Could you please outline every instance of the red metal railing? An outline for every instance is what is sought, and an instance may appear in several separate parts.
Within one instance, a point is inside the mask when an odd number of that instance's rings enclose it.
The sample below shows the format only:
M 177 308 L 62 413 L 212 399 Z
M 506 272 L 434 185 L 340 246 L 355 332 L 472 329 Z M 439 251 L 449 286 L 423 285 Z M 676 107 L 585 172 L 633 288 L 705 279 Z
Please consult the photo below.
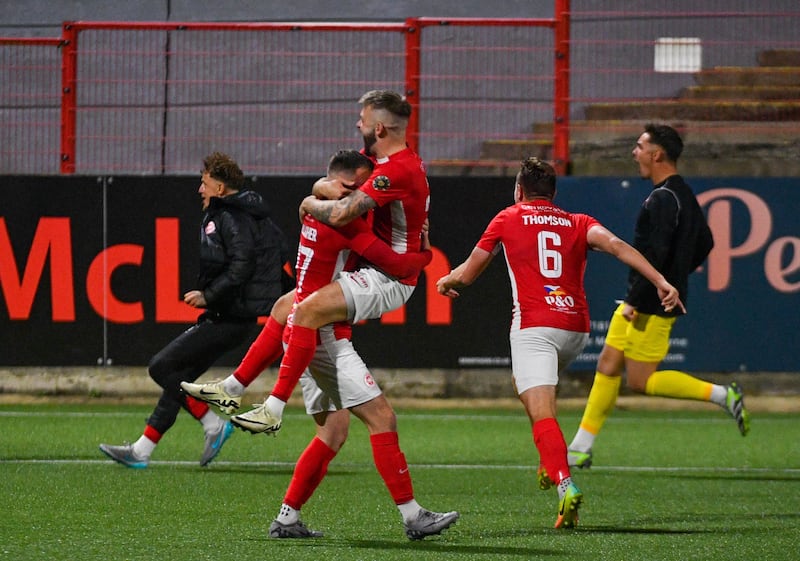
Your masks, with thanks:
M 196 172 L 198 155 L 215 148 L 229 151 L 253 175 L 318 174 L 330 152 L 361 141 L 355 133 L 356 99 L 369 88 L 404 90 L 414 108 L 408 137 L 435 173 L 513 174 L 520 158 L 532 154 L 552 160 L 558 169 L 579 175 L 616 175 L 630 173 L 630 146 L 646 121 L 666 122 L 680 129 L 689 148 L 682 167 L 687 175 L 706 171 L 708 161 L 736 162 L 739 176 L 763 173 L 752 161 L 769 156 L 778 168 L 794 164 L 799 158 L 775 155 L 796 153 L 800 103 L 800 11 L 792 1 L 709 0 L 698 7 L 685 0 L 668 9 L 641 4 L 623 11 L 611 0 L 553 0 L 553 17 L 517 19 L 411 18 L 401 23 L 162 23 L 80 22 L 64 24 L 63 37 L 50 40 L 0 39 L 0 115 L 9 126 L 0 128 L 0 173 L 183 174 Z M 30 64 L 29 59 L 39 57 L 44 44 L 47 62 Z M 38 68 L 50 67 L 45 77 Z
M 355 101 L 362 92 L 379 86 L 404 91 L 414 108 L 408 140 L 429 160 L 475 160 L 483 138 L 504 138 L 520 120 L 554 122 L 553 160 L 562 172 L 568 160 L 568 99 L 555 100 L 555 93 L 568 91 L 568 19 L 411 18 L 400 24 L 260 23 L 64 22 L 61 38 L 52 42 L 61 45 L 60 130 L 60 173 L 192 173 L 203 150 L 225 146 L 252 174 L 316 173 L 330 152 L 354 141 Z M 459 64 L 460 75 L 440 63 L 438 57 L 461 53 L 471 50 Z M 469 98 L 475 83 L 495 81 L 501 85 L 487 95 Z M 538 52 L 529 47 L 528 28 L 543 28 L 547 35 L 535 37 Z M 534 103 L 527 97 L 530 84 L 546 92 Z M 302 154 L 282 164 L 280 158 L 294 149 Z M 469 68 L 470 60 L 484 58 L 484 67 Z M 250 76 L 244 67 L 260 67 L 263 73 Z M 500 73 L 493 74 L 506 58 L 513 61 Z M 474 47 L 469 45 L 481 32 L 484 44 Z M 556 0 L 560 10 L 567 10 L 568 0 Z M 512 42 L 497 37 L 519 34 Z M 307 65 L 317 70 L 305 74 Z M 243 94 L 236 99 L 229 91 Z M 549 53 L 545 63 L 541 52 Z
M 470 18 L 413 18 L 406 21 L 410 30 L 419 25 L 420 30 L 428 27 L 444 25 L 470 27 L 483 26 L 509 28 L 532 27 L 540 27 L 553 30 L 553 37 L 552 41 L 554 58 L 553 79 L 553 141 L 552 160 L 559 174 L 565 174 L 569 160 L 569 0 L 555 0 L 555 18 L 529 19 L 523 20 L 509 18 L 484 19 Z M 407 92 L 419 91 L 419 81 L 414 79 L 413 70 L 419 68 L 419 56 L 414 54 L 414 50 L 420 51 L 419 33 L 415 42 L 408 41 L 407 54 L 409 62 L 407 67 L 412 74 L 410 81 L 407 71 Z M 419 135 L 418 121 L 414 120 L 412 130 L 413 139 Z
M 0 173 L 6 170 L 22 173 L 58 173 L 58 134 L 60 123 L 58 112 L 59 100 L 59 71 L 61 64 L 61 56 L 58 50 L 62 39 L 50 38 L 0 38 L 0 116 L 4 125 L 0 128 Z

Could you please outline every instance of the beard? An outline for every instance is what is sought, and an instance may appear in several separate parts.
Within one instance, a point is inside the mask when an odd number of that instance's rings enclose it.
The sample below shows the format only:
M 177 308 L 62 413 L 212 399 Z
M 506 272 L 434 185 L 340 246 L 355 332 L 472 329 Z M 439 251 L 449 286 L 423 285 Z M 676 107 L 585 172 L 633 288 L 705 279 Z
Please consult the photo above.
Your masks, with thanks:
M 372 151 L 372 148 L 375 144 L 377 140 L 376 134 L 375 134 L 374 130 L 367 134 L 363 134 L 364 146 L 365 153 L 369 155 L 370 154 L 374 155 Z

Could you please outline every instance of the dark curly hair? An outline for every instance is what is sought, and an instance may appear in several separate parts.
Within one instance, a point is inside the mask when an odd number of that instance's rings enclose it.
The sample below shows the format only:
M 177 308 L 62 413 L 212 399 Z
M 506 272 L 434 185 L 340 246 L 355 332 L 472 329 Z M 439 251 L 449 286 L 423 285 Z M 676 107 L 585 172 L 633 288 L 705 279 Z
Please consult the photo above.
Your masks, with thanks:
M 244 175 L 238 164 L 226 154 L 219 152 L 214 152 L 203 159 L 203 173 L 208 173 L 212 178 L 225 184 L 228 189 L 235 190 L 239 190 L 244 184 L 245 180 Z

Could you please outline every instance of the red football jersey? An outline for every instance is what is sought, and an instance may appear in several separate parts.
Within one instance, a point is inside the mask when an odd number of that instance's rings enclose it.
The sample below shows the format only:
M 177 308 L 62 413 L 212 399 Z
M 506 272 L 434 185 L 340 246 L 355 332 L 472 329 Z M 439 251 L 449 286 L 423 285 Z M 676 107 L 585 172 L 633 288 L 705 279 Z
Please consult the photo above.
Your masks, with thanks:
M 295 303 L 299 303 L 315 291 L 330 283 L 342 269 L 350 253 L 350 240 L 342 232 L 319 221 L 309 214 L 305 216 L 302 224 L 295 269 L 296 280 Z M 348 323 L 342 322 L 333 325 L 337 338 L 349 338 L 351 329 Z M 288 340 L 291 327 L 291 315 L 284 333 L 284 341 Z M 364 220 L 360 217 L 354 220 L 351 224 Z
M 361 253 L 387 274 L 401 277 L 413 274 L 418 275 L 420 270 L 431 260 L 430 251 L 409 253 L 400 255 L 394 252 L 378 239 L 372 230 L 366 217 L 357 218 L 341 228 L 333 228 L 317 220 L 311 215 L 306 215 L 302 224 L 295 269 L 296 281 L 295 303 L 301 302 L 312 293 L 333 281 L 338 273 L 346 268 L 352 250 Z M 337 323 L 335 327 L 338 338 L 349 335 L 349 325 Z
M 588 250 L 587 231 L 600 222 L 586 214 L 572 214 L 543 199 L 518 203 L 503 210 L 492 219 L 476 246 L 496 254 L 502 245 L 505 254 L 513 299 L 511 331 L 531 327 L 551 327 L 580 332 L 589 332 L 589 318 L 588 307 L 583 283 Z
M 377 159 L 372 176 L 359 188 L 376 202 L 378 206 L 374 209 L 373 228 L 378 237 L 384 240 L 398 253 L 416 252 L 420 250 L 422 228 L 428 214 L 430 198 L 430 192 L 424 164 L 417 154 L 408 148 L 386 158 Z M 416 285 L 416 278 L 400 280 L 405 284 Z
M 340 231 L 314 219 L 312 215 L 306 215 L 302 224 L 295 269 L 296 273 L 296 292 L 295 301 L 300 302 L 313 292 L 330 283 L 339 271 L 343 270 L 344 265 L 350 253 L 350 240 Z M 358 217 L 354 222 L 362 220 Z

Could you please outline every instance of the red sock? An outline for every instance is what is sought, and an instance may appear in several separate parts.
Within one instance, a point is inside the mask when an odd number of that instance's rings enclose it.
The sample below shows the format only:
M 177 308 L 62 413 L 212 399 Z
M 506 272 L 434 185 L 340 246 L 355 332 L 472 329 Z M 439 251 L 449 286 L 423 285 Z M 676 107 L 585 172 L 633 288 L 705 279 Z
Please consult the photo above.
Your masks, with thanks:
M 557 484 L 563 479 L 570 476 L 567 454 L 567 446 L 556 418 L 546 418 L 534 423 L 532 431 L 534 441 L 539 453 L 541 462 L 551 479 Z
M 288 488 L 283 502 L 296 510 L 300 510 L 317 488 L 327 472 L 328 466 L 337 453 L 316 436 L 309 444 L 301 455 L 296 464 L 291 482 Z
M 238 367 L 233 373 L 234 377 L 246 387 L 250 385 L 269 365 L 276 361 L 283 351 L 282 334 L 284 326 L 270 316 L 258 336 L 249 348 Z
M 200 419 L 209 411 L 209 407 L 207 403 L 196 399 L 192 397 L 187 395 L 185 399 L 186 401 L 186 408 L 192 416 L 196 419 Z
M 150 425 L 146 425 L 144 430 L 143 435 L 154 443 L 158 443 L 163 435 L 151 426 Z
M 387 432 L 371 435 L 370 437 L 375 465 L 396 504 L 403 504 L 414 499 L 413 487 L 405 457 L 399 446 L 399 438 L 397 432 Z
M 317 344 L 317 330 L 294 325 L 292 329 L 286 350 L 279 369 L 278 378 L 270 394 L 287 403 L 304 370 L 310 363 L 314 355 Z

